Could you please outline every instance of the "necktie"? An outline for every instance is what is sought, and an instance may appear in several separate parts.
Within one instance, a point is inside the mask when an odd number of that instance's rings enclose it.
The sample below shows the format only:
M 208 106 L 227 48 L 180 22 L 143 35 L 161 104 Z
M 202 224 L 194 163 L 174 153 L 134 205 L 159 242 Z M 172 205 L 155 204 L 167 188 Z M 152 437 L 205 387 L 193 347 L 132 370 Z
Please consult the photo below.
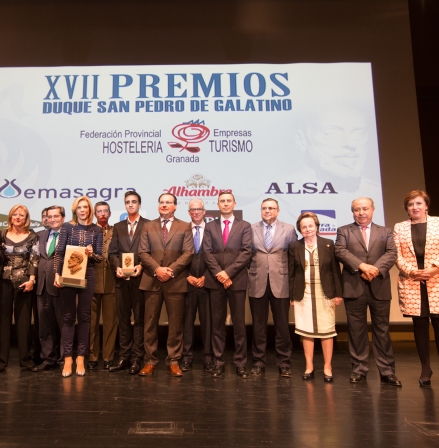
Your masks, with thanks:
M 168 234 L 168 229 L 166 225 L 169 221 L 170 220 L 163 220 L 163 225 L 162 229 L 163 235 L 164 244 L 168 243 L 167 242 Z
M 56 246 L 57 238 L 59 234 L 59 232 L 53 232 L 53 237 L 50 244 L 48 251 L 48 257 L 51 257 L 55 251 Z
M 361 228 L 362 234 L 366 248 L 368 247 L 367 242 L 367 234 L 366 232 L 367 226 L 362 226 Z
M 200 226 L 195 226 L 196 231 L 195 232 L 194 239 L 195 253 L 198 254 L 200 247 Z
M 224 245 L 228 244 L 227 243 L 228 238 L 229 234 L 229 225 L 230 221 L 228 220 L 224 220 L 224 226 L 223 235 L 222 233 Z
M 265 236 L 265 240 L 266 248 L 269 249 L 271 248 L 272 243 L 272 239 L 271 230 L 272 226 L 271 225 L 267 225 L 266 228 Z
M 131 242 L 132 241 L 134 234 L 134 226 L 136 225 L 137 221 L 134 221 L 134 223 L 132 223 L 129 221 L 128 221 L 130 228 L 129 237 Z

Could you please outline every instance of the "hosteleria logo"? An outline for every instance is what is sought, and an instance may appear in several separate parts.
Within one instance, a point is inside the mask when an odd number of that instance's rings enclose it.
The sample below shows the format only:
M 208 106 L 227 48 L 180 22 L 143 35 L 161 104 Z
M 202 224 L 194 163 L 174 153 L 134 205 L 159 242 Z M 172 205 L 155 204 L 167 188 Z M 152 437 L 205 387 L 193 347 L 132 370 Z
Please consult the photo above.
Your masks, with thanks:
M 177 125 L 172 129 L 172 133 L 175 138 L 183 142 L 183 144 L 178 142 L 167 142 L 171 147 L 176 149 L 180 149 L 180 152 L 186 150 L 189 152 L 194 154 L 200 152 L 200 148 L 198 146 L 194 146 L 194 144 L 203 142 L 208 138 L 210 134 L 210 130 L 205 126 L 204 121 L 195 120 L 197 121 L 191 121 L 183 123 Z
M 177 197 L 214 197 L 219 195 L 219 193 L 223 191 L 232 192 L 232 189 L 218 188 L 211 185 L 211 180 L 209 180 L 202 174 L 193 174 L 189 179 L 184 182 L 186 186 L 172 186 L 168 189 L 164 189 L 164 191 L 173 194 Z
M 0 187 L 0 197 L 5 198 L 13 198 L 18 197 L 21 193 L 22 192 L 20 188 L 15 184 L 16 179 L 14 179 L 10 181 L 6 179 L 3 180 L 5 180 L 5 184 Z

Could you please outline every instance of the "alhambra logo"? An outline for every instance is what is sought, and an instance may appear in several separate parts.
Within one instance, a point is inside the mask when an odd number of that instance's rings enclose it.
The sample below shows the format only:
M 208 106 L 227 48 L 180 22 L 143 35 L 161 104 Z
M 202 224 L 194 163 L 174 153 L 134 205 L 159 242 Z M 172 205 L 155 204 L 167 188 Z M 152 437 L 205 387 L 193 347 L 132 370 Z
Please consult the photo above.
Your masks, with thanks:
M 185 186 L 172 185 L 169 189 L 164 189 L 165 192 L 173 194 L 177 197 L 214 197 L 219 195 L 219 193 L 223 191 L 232 192 L 232 189 L 220 188 L 211 185 L 212 181 L 207 179 L 205 175 L 196 173 L 198 174 L 193 174 L 190 178 L 185 181 L 184 180 Z
M 15 183 L 16 179 L 12 179 L 10 182 L 8 179 L 4 179 L 5 183 L 0 187 L 0 197 L 9 199 L 18 197 L 21 193 L 22 191 Z

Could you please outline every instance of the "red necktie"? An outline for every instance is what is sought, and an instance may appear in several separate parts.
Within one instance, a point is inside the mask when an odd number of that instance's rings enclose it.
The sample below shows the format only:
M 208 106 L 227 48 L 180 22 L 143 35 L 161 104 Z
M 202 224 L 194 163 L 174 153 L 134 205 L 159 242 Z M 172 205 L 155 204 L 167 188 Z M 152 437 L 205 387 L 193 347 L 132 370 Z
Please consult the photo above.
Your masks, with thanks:
M 362 226 L 361 228 L 362 234 L 366 248 L 367 248 L 368 244 L 367 246 L 367 234 L 366 232 L 367 226 Z
M 224 245 L 228 244 L 227 243 L 228 238 L 229 234 L 229 225 L 230 221 L 228 220 L 224 220 L 224 226 L 223 235 L 222 233 Z

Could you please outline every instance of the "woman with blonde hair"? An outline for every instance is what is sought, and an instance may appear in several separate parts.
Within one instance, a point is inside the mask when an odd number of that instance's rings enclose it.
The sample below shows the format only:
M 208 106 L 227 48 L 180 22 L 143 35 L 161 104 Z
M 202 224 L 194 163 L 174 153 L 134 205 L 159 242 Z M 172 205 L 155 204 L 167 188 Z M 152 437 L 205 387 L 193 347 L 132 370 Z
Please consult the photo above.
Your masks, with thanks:
M 72 205 L 72 220 L 62 225 L 57 246 L 55 252 L 55 286 L 61 287 L 59 278 L 63 269 L 64 257 L 67 245 L 78 246 L 84 246 L 87 259 L 86 277 L 87 285 L 85 289 L 81 289 L 68 286 L 61 288 L 61 297 L 63 301 L 64 313 L 64 319 L 62 331 L 62 337 L 65 361 L 62 376 L 67 377 L 72 376 L 73 364 L 73 345 L 76 317 L 78 321 L 78 345 L 76 363 L 76 373 L 79 377 L 85 375 L 84 359 L 88 349 L 90 322 L 91 304 L 95 287 L 95 279 L 94 264 L 102 261 L 103 239 L 102 229 L 93 222 L 93 206 L 88 196 L 82 196 L 75 199 Z M 76 294 L 78 298 L 78 303 L 76 308 Z
M 420 387 L 430 387 L 432 371 L 430 365 L 430 344 L 429 325 L 431 321 L 434 330 L 436 346 L 439 353 L 439 217 L 428 216 L 430 197 L 423 190 L 413 190 L 407 194 L 404 200 L 404 208 L 409 215 L 409 219 L 394 226 L 394 238 L 397 249 L 398 255 L 396 264 L 399 270 L 398 289 L 400 308 L 405 317 L 412 317 L 415 342 L 421 363 L 421 372 L 419 380 Z
M 39 259 L 38 236 L 30 227 L 30 217 L 28 209 L 23 205 L 15 205 L 9 212 L 7 221 L 8 227 L 0 233 L 1 251 L 1 256 L 3 267 L 1 283 L 0 317 L 0 372 L 7 367 L 9 354 L 12 317 L 13 312 L 17 331 L 20 367 L 31 371 L 33 366 L 29 353 L 29 343 L 32 307 L 32 301 L 31 292 L 34 288 Z

